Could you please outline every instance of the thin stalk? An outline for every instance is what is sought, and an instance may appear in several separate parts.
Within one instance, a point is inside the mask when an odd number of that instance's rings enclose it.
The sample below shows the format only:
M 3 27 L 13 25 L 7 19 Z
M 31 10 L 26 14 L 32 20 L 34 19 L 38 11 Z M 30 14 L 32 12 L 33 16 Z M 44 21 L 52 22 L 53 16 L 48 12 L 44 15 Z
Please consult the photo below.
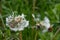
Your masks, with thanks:
M 2 22 L 3 27 L 5 28 L 5 26 L 2 15 L 0 13 L 0 17 Z
M 0 18 L 2 22 L 2 25 L 5 29 L 5 26 L 2 15 L 2 5 L 1 7 L 2 3 L 1 1 L 3 0 L 0 0 Z M 4 39 L 2 40 L 6 40 L 6 38 L 4 34 Z
M 32 9 L 33 7 L 32 13 L 36 12 L 35 11 L 35 8 L 36 0 L 33 0 L 33 5 Z
M 54 35 L 53 38 L 53 40 L 60 31 L 60 28 L 59 28 Z
M 5 29 L 5 26 L 2 15 L 2 5 L 1 7 L 2 3 L 1 1 L 3 0 L 0 0 L 0 16 L 2 23 L 2 24 Z
M 33 0 L 33 2 L 32 13 L 36 12 L 35 11 L 35 8 L 36 0 Z M 34 29 L 33 27 L 32 30 L 32 35 L 33 35 Z M 33 21 L 33 19 L 31 20 Z M 31 23 L 33 24 L 33 22 Z M 33 36 L 32 37 L 33 40 Z M 36 33 L 36 35 L 37 35 L 37 34 Z M 35 40 L 36 40 L 36 39 L 35 38 Z
M 20 36 L 20 40 L 22 40 L 22 32 L 20 30 L 19 36 L 20 34 L 19 38 Z
M 38 31 L 37 33 L 36 31 L 35 40 L 37 40 Z

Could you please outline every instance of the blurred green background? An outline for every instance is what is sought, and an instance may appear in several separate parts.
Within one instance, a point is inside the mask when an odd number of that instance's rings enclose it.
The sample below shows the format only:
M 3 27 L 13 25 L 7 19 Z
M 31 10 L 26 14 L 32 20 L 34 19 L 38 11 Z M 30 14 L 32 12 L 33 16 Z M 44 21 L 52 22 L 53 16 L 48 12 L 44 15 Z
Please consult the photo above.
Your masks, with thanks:
M 26 19 L 29 20 L 29 24 L 30 23 L 28 28 L 25 28 L 22 32 L 22 40 L 60 40 L 60 30 L 57 34 L 56 37 L 53 38 L 53 37 L 56 32 L 60 27 L 60 0 L 0 0 L 0 40 L 19 40 L 19 32 L 17 32 L 11 31 L 8 27 L 4 26 L 6 23 L 6 16 L 7 18 L 10 14 L 11 16 L 13 11 L 14 12 L 16 16 L 17 15 L 24 13 L 26 15 Z M 34 25 L 35 25 L 35 23 L 32 17 L 32 14 L 38 15 L 39 13 L 41 17 L 40 16 L 40 20 L 44 20 L 42 19 L 46 16 L 50 19 L 50 23 L 53 24 L 54 24 L 53 29 L 53 31 L 51 32 L 49 32 L 42 34 L 40 30 L 38 30 L 30 28 L 31 27 Z M 37 37 L 36 35 L 37 33 Z

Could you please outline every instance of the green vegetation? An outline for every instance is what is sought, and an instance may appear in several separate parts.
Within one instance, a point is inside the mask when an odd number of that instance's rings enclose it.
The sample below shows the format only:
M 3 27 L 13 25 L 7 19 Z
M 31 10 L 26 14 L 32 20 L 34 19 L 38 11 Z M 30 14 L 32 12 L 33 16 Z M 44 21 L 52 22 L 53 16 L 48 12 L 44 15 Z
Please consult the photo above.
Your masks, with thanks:
M 60 40 L 60 18 L 59 20 L 60 16 L 60 0 L 0 0 L 0 40 Z M 29 26 L 22 31 L 19 31 L 15 32 L 10 30 L 10 28 L 6 26 L 6 16 L 7 18 L 10 14 L 11 16 L 13 11 L 15 14 L 16 15 L 21 15 L 22 13 L 26 15 L 25 19 L 26 18 L 28 21 L 29 19 Z M 32 14 L 37 15 L 38 15 L 42 16 L 40 18 L 40 20 L 43 20 L 46 15 L 49 19 L 52 26 L 53 23 L 53 28 L 51 29 L 54 29 L 50 32 L 42 33 L 41 30 L 36 30 L 36 28 L 32 29 L 31 26 L 32 28 L 35 24 L 36 26 L 36 23 L 33 18 L 32 15 Z M 21 32 L 21 36 L 20 33 L 20 32 Z M 36 16 L 36 17 L 37 17 L 38 16 Z

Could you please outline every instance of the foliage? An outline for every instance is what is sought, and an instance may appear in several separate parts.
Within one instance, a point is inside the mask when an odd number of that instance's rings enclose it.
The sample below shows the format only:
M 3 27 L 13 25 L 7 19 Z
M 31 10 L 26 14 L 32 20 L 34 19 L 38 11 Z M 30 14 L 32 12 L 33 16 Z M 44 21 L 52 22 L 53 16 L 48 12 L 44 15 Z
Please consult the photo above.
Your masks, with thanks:
M 25 30 L 20 32 L 22 32 L 22 40 L 36 40 L 34 39 L 39 40 L 60 40 L 60 32 L 56 34 L 55 38 L 54 36 L 55 34 L 60 27 L 60 18 L 59 20 L 60 14 L 60 1 L 58 0 L 34 0 L 36 1 L 32 0 L 1 0 L 1 6 L 2 8 L 0 10 L 2 10 L 2 12 L 0 12 L 1 13 L 0 16 L 0 21 L 3 23 L 0 23 L 0 40 L 19 40 L 19 31 L 17 32 L 12 31 L 4 24 L 6 24 L 6 17 L 12 14 L 12 12 L 14 12 L 16 16 L 17 15 L 24 13 L 26 15 L 26 19 L 30 21 L 30 23 L 29 27 L 24 29 Z M 42 21 L 45 16 L 46 16 L 50 19 L 50 23 L 53 24 L 53 31 L 51 32 L 42 33 L 40 30 L 32 29 L 31 27 L 35 25 L 36 24 L 33 20 L 32 14 L 36 14 L 34 15 L 40 14 L 41 17 L 40 18 Z M 35 2 L 35 6 L 34 4 Z M 1 17 L 1 15 L 2 15 L 2 16 Z M 5 25 L 5 28 L 4 26 Z M 36 35 L 37 35 L 37 36 L 36 37 Z

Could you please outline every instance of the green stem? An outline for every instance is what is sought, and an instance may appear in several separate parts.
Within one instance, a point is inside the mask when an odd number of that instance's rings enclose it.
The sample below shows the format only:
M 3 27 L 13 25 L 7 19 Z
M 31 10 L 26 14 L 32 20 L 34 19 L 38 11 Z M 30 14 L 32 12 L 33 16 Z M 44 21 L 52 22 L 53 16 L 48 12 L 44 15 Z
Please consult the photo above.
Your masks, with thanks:
M 37 40 L 38 31 L 36 31 L 35 40 Z
M 36 12 L 35 11 L 35 8 L 36 0 L 33 0 L 33 9 L 32 13 Z
M 19 35 L 20 39 L 21 40 L 22 40 L 22 32 L 20 30 L 20 37 Z
M 2 15 L 0 13 L 0 17 L 2 22 L 3 27 L 5 28 L 5 26 Z
M 60 28 L 59 28 L 54 35 L 53 38 L 54 39 L 60 31 Z

